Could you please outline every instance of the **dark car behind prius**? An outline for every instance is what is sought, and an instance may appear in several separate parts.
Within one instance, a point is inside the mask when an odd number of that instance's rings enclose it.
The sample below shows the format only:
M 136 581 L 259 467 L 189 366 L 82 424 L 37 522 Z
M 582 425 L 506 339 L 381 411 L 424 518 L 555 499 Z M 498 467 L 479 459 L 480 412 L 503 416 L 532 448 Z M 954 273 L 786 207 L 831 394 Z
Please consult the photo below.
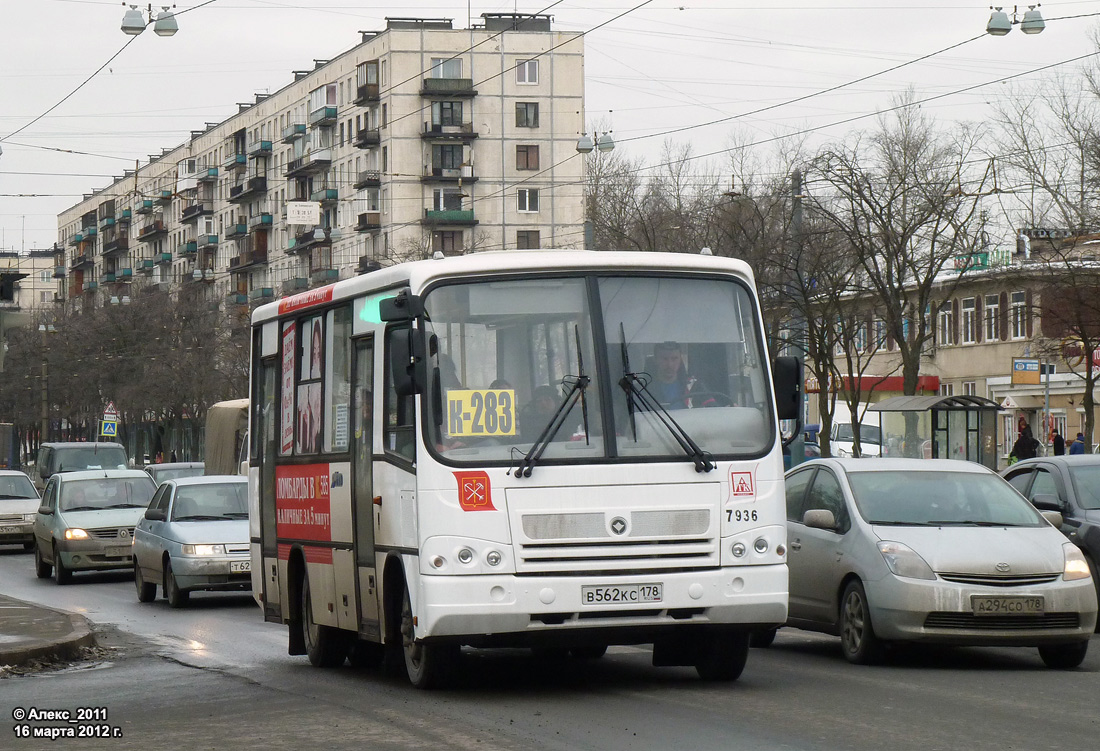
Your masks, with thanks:
M 1062 516 L 1061 531 L 1081 549 L 1088 563 L 1100 600 L 1100 454 L 1083 454 L 1042 457 L 1021 461 L 1003 470 L 1002 475 L 1039 509 L 1058 511 Z
M 35 485 L 40 490 L 44 489 L 48 479 L 56 473 L 96 469 L 128 469 L 128 459 L 125 448 L 122 444 L 111 442 L 49 442 L 41 444 L 37 457 L 34 475 Z

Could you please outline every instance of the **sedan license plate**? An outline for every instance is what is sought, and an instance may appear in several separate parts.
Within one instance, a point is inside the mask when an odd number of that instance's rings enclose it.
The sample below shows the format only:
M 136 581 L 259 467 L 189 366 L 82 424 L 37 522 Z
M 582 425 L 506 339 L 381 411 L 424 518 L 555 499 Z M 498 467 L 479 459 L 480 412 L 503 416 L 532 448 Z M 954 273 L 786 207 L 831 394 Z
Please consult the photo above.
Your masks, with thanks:
M 0 528 L 0 534 L 15 534 L 23 532 L 23 528 L 14 526 L 4 526 Z
M 128 545 L 126 546 L 110 546 L 106 548 L 105 555 L 108 557 L 122 557 L 129 556 L 132 551 L 132 547 Z
M 975 595 L 970 598 L 975 616 L 1024 615 L 1040 615 L 1044 613 L 1045 605 L 1043 596 L 979 596 Z
M 603 585 L 581 586 L 581 601 L 583 605 L 626 604 L 651 603 L 661 602 L 663 595 L 663 585 L 659 583 L 646 583 L 630 585 Z
M 230 573 L 246 573 L 250 572 L 250 561 L 246 560 L 242 561 L 229 561 L 229 569 Z

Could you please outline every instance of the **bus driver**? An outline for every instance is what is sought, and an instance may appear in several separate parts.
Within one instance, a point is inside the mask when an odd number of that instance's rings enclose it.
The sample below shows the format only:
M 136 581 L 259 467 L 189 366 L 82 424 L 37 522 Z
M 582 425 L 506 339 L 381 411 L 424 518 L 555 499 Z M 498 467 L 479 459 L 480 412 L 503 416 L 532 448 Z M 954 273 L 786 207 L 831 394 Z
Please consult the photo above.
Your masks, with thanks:
M 653 357 L 655 368 L 654 378 L 648 387 L 659 403 L 667 409 L 679 409 L 708 406 L 713 406 L 714 401 L 708 390 L 697 378 L 689 375 L 684 363 L 680 343 L 673 341 L 655 344 Z M 701 399 L 692 399 L 692 392 L 702 395 Z

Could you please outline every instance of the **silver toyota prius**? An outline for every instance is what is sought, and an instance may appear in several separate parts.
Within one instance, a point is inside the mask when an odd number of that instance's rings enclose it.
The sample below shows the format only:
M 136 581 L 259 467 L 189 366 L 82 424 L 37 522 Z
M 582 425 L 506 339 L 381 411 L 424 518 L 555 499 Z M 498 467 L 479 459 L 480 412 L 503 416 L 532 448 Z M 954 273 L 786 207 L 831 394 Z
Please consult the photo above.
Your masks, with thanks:
M 1039 513 L 1002 478 L 979 464 L 954 460 L 878 459 L 821 459 L 792 469 L 786 476 L 790 586 L 789 625 L 841 636 L 844 657 L 855 664 L 876 662 L 890 642 L 917 642 L 964 645 L 1037 647 L 1042 660 L 1051 668 L 1074 668 L 1084 660 L 1097 617 L 1097 600 L 1088 566 L 1079 549 L 1059 532 L 1056 512 Z

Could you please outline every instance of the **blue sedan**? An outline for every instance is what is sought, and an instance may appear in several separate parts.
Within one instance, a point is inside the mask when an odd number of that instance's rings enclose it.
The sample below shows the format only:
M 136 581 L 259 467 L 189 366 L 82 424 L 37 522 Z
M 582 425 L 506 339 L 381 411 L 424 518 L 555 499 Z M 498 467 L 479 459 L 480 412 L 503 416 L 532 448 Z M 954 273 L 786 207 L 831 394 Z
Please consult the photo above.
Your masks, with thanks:
M 212 475 L 168 480 L 160 486 L 134 532 L 134 575 L 139 602 L 150 602 L 156 598 L 157 587 L 161 585 L 170 606 L 178 608 L 186 604 L 193 590 L 247 590 L 251 588 L 247 499 L 247 481 L 245 477 Z

